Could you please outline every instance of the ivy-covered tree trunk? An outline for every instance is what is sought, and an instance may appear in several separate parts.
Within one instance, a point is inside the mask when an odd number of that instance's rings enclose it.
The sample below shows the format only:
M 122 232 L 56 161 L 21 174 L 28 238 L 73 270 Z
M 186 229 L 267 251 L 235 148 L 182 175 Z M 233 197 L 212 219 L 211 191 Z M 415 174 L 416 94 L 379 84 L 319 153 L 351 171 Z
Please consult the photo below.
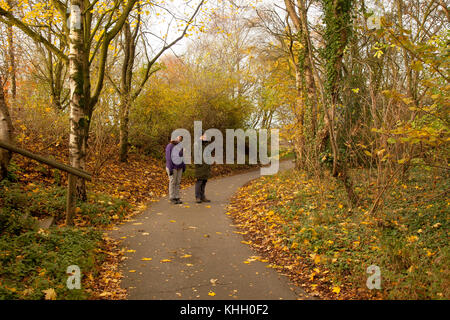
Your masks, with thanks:
M 2 87 L 3 81 L 0 76 L 0 140 L 7 142 L 11 142 L 13 133 L 13 127 L 12 123 L 6 103 L 4 94 L 3 85 Z M 11 152 L 5 149 L 0 148 L 0 181 L 6 177 L 8 172 L 7 169 L 12 156 Z
M 85 170 L 85 163 L 89 125 L 89 113 L 85 111 L 89 109 L 90 86 L 89 75 L 89 65 L 87 49 L 84 40 L 85 23 L 84 18 L 84 0 L 71 0 L 69 56 L 69 74 L 70 96 L 70 123 L 69 146 L 69 159 L 71 166 Z M 77 179 L 76 184 L 76 192 L 77 198 L 85 201 L 87 198 L 85 184 L 83 179 Z
M 347 45 L 351 32 L 351 24 L 352 18 L 351 14 L 352 0 L 322 0 L 324 13 L 325 31 L 324 37 L 325 43 L 325 52 L 324 56 L 326 64 L 325 94 L 329 107 L 324 109 L 328 124 L 329 140 L 333 157 L 333 162 L 332 175 L 338 178 L 343 183 L 350 201 L 354 204 L 358 202 L 358 198 L 354 191 L 345 162 L 342 159 L 338 144 L 338 131 L 336 123 L 336 108 L 340 100 L 341 93 L 342 69 L 344 51 Z

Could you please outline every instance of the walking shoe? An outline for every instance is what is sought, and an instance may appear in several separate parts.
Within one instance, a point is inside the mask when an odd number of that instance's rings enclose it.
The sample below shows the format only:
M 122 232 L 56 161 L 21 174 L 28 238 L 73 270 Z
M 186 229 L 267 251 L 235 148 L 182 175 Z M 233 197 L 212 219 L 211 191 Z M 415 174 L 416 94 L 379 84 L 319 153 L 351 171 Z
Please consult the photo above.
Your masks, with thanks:
M 175 204 L 182 204 L 183 202 L 179 199 L 181 198 L 176 198 L 178 199 L 174 199 L 176 200 Z
M 211 200 L 204 198 L 200 200 L 203 202 L 207 202 L 207 203 L 211 202 Z
M 196 203 L 201 203 L 202 201 L 200 198 L 196 198 Z
M 170 199 L 170 202 L 173 204 L 177 204 L 177 199 Z

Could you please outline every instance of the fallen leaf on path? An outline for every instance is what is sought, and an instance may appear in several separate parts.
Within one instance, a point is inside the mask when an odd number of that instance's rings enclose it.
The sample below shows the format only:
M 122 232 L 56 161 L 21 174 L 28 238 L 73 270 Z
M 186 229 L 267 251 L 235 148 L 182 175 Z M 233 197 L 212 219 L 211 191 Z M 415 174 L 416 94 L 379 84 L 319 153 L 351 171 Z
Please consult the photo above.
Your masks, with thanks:
M 181 256 L 181 258 L 189 258 L 193 256 L 189 254 L 184 254 L 186 255 Z
M 103 292 L 100 294 L 98 295 L 101 297 L 103 297 L 108 296 L 113 294 L 110 292 L 105 292 L 107 291 Z
M 171 260 L 169 259 L 164 259 L 159 262 L 164 263 L 171 262 Z
M 208 295 L 211 296 L 215 296 L 216 295 L 215 292 L 211 291 L 209 291 Z
M 153 259 L 151 258 L 143 258 L 140 260 L 145 261 L 150 261 Z

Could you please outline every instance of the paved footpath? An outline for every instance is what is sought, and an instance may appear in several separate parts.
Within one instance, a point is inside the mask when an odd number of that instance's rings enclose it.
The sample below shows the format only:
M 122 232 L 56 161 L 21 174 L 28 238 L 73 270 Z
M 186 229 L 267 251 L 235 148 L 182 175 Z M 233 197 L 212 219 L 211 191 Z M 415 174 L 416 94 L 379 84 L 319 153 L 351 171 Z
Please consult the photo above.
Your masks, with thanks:
M 267 267 L 268 263 L 257 261 L 243 263 L 251 257 L 259 255 L 247 245 L 240 242 L 244 240 L 232 220 L 226 213 L 226 208 L 232 195 L 245 183 L 260 176 L 259 170 L 208 181 L 206 188 L 206 196 L 213 201 L 209 203 L 196 204 L 192 186 L 182 191 L 183 205 L 174 205 L 169 202 L 167 197 L 153 204 L 145 211 L 110 233 L 112 237 L 123 240 L 122 245 L 127 249 L 136 251 L 126 253 L 127 258 L 121 266 L 124 276 L 121 287 L 128 288 L 128 299 L 202 299 L 246 299 L 250 300 L 281 299 L 305 299 L 305 293 L 290 283 L 287 277 L 280 274 L 275 270 Z M 280 162 L 280 168 L 285 169 L 292 166 L 292 161 Z M 149 257 L 152 260 L 141 260 Z

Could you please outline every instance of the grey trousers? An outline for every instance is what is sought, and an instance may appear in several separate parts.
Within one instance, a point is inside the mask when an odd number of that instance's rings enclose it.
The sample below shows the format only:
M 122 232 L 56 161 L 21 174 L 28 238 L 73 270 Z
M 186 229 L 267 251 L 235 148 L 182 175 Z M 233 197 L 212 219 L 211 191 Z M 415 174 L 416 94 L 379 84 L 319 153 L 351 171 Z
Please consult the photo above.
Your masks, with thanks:
M 174 199 L 179 199 L 180 197 L 180 187 L 181 179 L 183 171 L 182 169 L 173 169 L 173 173 L 171 176 L 169 170 L 166 166 L 166 171 L 169 177 L 169 197 L 171 200 Z

